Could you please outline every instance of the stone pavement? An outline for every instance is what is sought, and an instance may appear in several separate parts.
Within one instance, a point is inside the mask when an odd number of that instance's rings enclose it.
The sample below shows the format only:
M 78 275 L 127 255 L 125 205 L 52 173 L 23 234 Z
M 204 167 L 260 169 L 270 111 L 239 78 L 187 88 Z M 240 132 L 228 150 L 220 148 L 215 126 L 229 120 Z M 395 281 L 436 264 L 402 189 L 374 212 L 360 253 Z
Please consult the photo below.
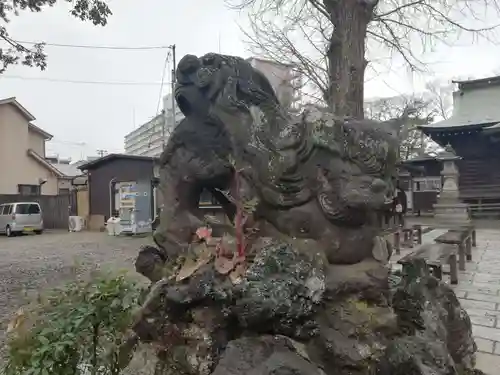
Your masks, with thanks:
M 470 316 L 473 326 L 473 332 L 478 349 L 477 358 L 477 367 L 489 375 L 496 375 L 500 373 L 500 224 L 498 229 L 477 229 L 477 247 L 473 249 L 473 261 L 466 264 L 466 271 L 461 271 L 459 277 L 459 284 L 453 287 L 459 300 Z M 441 229 L 435 229 L 423 235 L 423 243 L 432 243 L 434 239 L 446 231 Z M 394 266 L 399 256 L 393 256 L 390 261 Z M 401 256 L 407 255 L 410 250 L 402 250 Z

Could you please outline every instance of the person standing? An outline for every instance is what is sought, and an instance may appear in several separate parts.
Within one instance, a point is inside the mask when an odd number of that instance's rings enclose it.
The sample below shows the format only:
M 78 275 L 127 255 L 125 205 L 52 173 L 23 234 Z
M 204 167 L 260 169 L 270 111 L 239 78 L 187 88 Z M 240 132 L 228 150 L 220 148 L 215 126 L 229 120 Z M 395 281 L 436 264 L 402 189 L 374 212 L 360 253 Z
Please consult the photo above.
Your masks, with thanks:
M 403 227 L 405 223 L 404 221 L 404 217 L 406 213 L 407 209 L 407 197 L 405 191 L 403 190 L 398 181 L 396 188 L 394 200 L 394 208 L 395 214 L 397 218 L 398 224 L 399 226 Z

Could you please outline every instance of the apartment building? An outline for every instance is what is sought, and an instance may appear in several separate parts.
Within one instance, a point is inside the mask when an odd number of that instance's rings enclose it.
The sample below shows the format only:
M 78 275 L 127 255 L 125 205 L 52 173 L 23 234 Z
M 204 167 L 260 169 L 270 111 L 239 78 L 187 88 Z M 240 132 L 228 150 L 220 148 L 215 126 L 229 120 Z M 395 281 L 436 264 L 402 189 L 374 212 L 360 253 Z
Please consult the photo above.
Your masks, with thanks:
M 165 143 L 171 132 L 184 116 L 177 106 L 175 106 L 176 111 L 175 116 L 175 126 L 174 123 L 172 105 L 172 97 L 170 94 L 163 97 L 163 111 L 154 117 L 149 121 L 142 125 L 125 136 L 125 154 L 139 156 L 157 157 L 161 154 L 163 147 L 163 136 L 165 136 Z
M 142 156 L 159 155 L 162 150 L 162 128 L 164 124 L 164 115 L 161 113 L 125 136 L 125 153 L 131 155 Z
M 274 61 L 263 59 L 256 57 L 253 57 L 246 59 L 253 67 L 261 72 L 269 81 L 275 92 L 278 99 L 282 105 L 290 109 L 294 109 L 300 101 L 300 96 L 301 78 L 293 65 L 279 63 Z

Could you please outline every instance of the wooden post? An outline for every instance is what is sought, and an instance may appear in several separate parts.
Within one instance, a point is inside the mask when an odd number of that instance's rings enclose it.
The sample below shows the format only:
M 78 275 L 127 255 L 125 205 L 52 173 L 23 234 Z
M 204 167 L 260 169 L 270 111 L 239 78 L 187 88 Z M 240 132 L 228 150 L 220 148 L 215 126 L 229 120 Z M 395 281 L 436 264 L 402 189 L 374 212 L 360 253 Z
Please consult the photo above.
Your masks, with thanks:
M 408 233 L 409 247 L 412 248 L 414 247 L 414 233 L 413 228 L 408 228 Z
M 450 274 L 450 280 L 451 284 L 455 285 L 458 284 L 458 277 L 457 262 L 457 258 L 456 254 L 452 254 L 449 258 Z
M 466 239 L 466 257 L 467 261 L 472 261 L 472 235 L 468 235 Z
M 436 266 L 432 267 L 432 273 L 434 277 L 440 280 L 442 280 L 442 266 L 440 265 L 438 266 Z
M 468 240 L 464 239 L 458 246 L 459 264 L 459 270 L 461 271 L 465 271 L 466 268 L 465 267 L 466 249 L 465 242 Z
M 400 253 L 401 241 L 400 237 L 400 234 L 399 227 L 394 234 L 394 245 L 396 252 L 397 255 L 401 254 Z
M 476 231 L 474 227 L 472 230 L 472 246 L 475 247 L 477 246 L 476 239 Z
M 419 225 L 416 227 L 417 237 L 417 242 L 420 246 L 422 243 L 422 227 L 423 226 Z

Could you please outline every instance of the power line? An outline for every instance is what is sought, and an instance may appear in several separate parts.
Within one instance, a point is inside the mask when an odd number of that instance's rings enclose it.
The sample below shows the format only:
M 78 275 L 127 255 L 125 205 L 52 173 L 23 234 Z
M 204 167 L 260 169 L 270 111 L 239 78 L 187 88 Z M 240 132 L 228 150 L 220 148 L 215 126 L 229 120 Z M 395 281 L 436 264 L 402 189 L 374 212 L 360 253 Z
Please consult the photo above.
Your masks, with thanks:
M 164 64 L 162 72 L 161 84 L 160 89 L 157 105 L 156 113 L 157 113 L 158 115 L 160 106 L 162 95 L 164 83 L 165 73 L 168 62 L 171 54 L 171 50 L 168 50 L 168 51 L 164 60 Z
M 164 60 L 164 66 L 163 64 L 161 83 L 157 104 L 156 114 L 158 115 L 162 96 L 164 83 L 165 73 L 169 59 L 171 54 L 171 50 L 168 50 Z M 162 143 L 164 147 L 165 121 L 165 112 L 163 109 L 162 114 Z M 148 148 L 152 147 L 151 146 L 152 137 L 154 133 L 156 125 L 153 126 L 153 131 L 150 136 L 148 142 Z
M 32 45 L 39 44 L 43 44 L 47 46 L 55 47 L 70 48 L 98 49 L 119 50 L 151 50 L 168 49 L 170 46 L 137 46 L 131 47 L 121 46 L 89 45 L 71 44 L 51 43 L 45 42 L 23 41 L 16 41 L 17 43 L 22 44 L 28 44 Z
M 109 85 L 118 85 L 141 86 L 160 86 L 163 84 L 160 82 L 131 82 L 109 81 L 98 81 L 80 80 L 58 79 L 54 78 L 32 77 L 28 77 L 9 75 L 0 75 L 0 79 L 15 79 L 24 80 L 41 81 L 61 83 L 84 84 Z

